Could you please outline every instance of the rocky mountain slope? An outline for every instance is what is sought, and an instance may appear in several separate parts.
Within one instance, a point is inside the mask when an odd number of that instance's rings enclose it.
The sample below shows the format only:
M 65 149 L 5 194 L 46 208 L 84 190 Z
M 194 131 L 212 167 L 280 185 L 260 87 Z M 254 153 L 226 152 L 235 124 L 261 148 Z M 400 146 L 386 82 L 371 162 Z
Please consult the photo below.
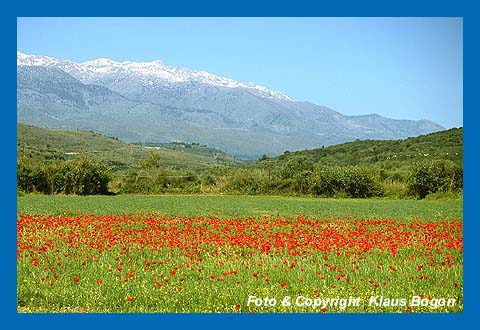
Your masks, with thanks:
M 255 159 L 263 154 L 277 155 L 287 150 L 291 151 L 315 148 L 360 139 L 398 139 L 430 133 L 445 129 L 439 125 L 427 120 L 417 121 L 388 119 L 375 114 L 360 116 L 346 116 L 329 108 L 306 102 L 298 102 L 283 94 L 252 83 L 242 83 L 202 71 L 198 72 L 166 65 L 159 61 L 138 63 L 134 62 L 117 62 L 107 59 L 101 59 L 79 63 L 42 56 L 27 55 L 17 52 L 17 117 L 19 122 L 52 128 L 92 130 L 130 142 L 168 142 L 175 140 L 205 144 L 245 159 Z

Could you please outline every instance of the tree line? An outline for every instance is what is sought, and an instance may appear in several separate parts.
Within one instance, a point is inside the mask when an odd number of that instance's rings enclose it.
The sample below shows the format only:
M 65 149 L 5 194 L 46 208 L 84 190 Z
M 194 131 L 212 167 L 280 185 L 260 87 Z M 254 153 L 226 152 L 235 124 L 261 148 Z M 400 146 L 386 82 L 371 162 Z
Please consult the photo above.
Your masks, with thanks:
M 368 198 L 372 197 L 423 198 L 432 193 L 461 192 L 463 188 L 463 169 L 461 164 L 448 160 L 436 160 L 420 162 L 412 165 L 409 169 L 402 172 L 391 171 L 365 166 L 338 166 L 324 165 L 305 156 L 293 157 L 284 163 L 275 163 L 266 158 L 244 166 L 212 168 L 198 173 L 164 168 L 158 155 L 152 152 L 142 160 L 138 167 L 133 167 L 121 175 L 112 172 L 109 166 L 84 155 L 75 160 L 36 163 L 20 158 L 17 164 L 17 186 L 20 191 L 50 194 L 71 194 L 84 195 L 117 193 L 121 194 L 206 193 L 259 195 L 263 194 L 280 195 L 306 195 L 328 197 Z
M 108 184 L 112 177 L 110 171 L 107 166 L 84 155 L 75 160 L 65 161 L 56 161 L 43 163 L 33 162 L 23 159 L 18 160 L 17 165 L 17 189 L 24 192 L 36 192 L 46 194 L 67 194 L 86 195 L 109 194 Z

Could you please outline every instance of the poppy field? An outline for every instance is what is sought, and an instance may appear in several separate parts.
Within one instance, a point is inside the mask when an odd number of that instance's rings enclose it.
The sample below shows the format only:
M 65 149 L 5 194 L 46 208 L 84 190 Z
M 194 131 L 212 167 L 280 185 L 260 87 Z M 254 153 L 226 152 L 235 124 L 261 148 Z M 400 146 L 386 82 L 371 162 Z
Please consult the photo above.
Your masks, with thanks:
M 173 312 L 274 313 L 280 312 L 333 313 L 356 313 L 463 312 L 463 224 L 461 200 L 418 201 L 348 200 L 230 196 L 136 196 L 80 197 L 27 195 L 18 198 L 17 235 L 17 303 L 19 312 L 138 312 L 169 313 Z

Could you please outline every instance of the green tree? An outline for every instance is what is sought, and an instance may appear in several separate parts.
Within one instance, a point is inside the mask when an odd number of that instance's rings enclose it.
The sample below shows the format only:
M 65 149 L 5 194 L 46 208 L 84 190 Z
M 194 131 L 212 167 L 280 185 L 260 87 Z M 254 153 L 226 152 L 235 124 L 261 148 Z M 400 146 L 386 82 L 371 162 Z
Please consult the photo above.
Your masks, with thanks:
M 85 156 L 81 156 L 77 161 L 73 163 L 72 174 L 72 178 L 74 182 L 73 187 L 73 193 L 80 195 L 108 194 L 108 183 L 111 177 L 111 176 L 106 166 Z
M 142 168 L 148 170 L 154 170 L 160 168 L 160 157 L 159 153 L 154 151 L 155 150 L 150 149 L 148 154 L 142 161 Z
M 437 192 L 458 191 L 462 189 L 463 185 L 463 171 L 460 165 L 458 165 L 450 161 L 434 161 L 417 164 L 412 171 L 409 178 L 409 187 L 413 194 L 417 195 L 420 198 L 425 198 L 428 194 Z
M 27 160 L 22 159 L 17 162 L 17 189 L 26 192 L 35 192 L 48 193 L 48 183 L 45 174 L 41 165 L 33 163 Z

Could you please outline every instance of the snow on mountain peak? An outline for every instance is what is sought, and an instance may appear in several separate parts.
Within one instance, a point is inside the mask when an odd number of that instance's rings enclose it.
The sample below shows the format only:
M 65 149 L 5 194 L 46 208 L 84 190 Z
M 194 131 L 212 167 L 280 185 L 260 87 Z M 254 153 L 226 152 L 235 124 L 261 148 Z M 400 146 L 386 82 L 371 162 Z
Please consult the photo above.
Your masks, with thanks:
M 102 75 L 100 76 L 122 74 L 133 75 L 141 81 L 151 85 L 155 80 L 159 83 L 177 83 L 196 82 L 230 88 L 243 88 L 255 91 L 264 97 L 284 100 L 289 101 L 294 101 L 283 93 L 276 92 L 250 82 L 246 83 L 238 82 L 232 79 L 218 76 L 205 71 L 194 71 L 183 68 L 169 66 L 158 60 L 147 62 L 133 62 L 129 61 L 119 62 L 106 58 L 101 58 L 94 60 L 77 63 L 66 60 L 60 60 L 46 56 L 42 56 L 28 55 L 17 51 L 17 66 L 36 66 L 57 67 L 79 79 L 85 83 L 97 81 L 97 75 Z
M 17 66 L 52 66 L 58 63 L 59 61 L 53 58 L 46 56 L 38 56 L 28 55 L 17 51 Z
M 100 67 L 113 66 L 117 66 L 119 63 L 109 59 L 105 58 L 100 58 L 98 59 L 81 63 L 82 64 L 87 66 Z

